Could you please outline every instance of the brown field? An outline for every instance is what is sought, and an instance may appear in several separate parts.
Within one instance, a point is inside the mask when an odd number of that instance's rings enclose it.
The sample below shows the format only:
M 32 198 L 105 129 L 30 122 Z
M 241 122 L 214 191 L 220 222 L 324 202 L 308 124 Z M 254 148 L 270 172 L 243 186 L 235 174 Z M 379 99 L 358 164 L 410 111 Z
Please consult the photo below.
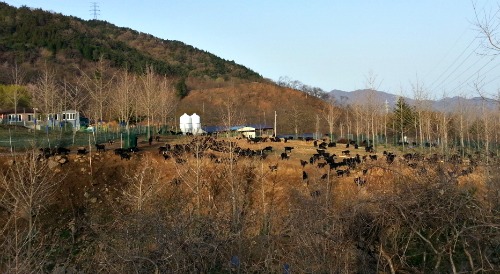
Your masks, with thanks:
M 41 264 L 44 269 L 78 269 L 84 271 L 123 273 L 132 271 L 149 272 L 159 269 L 171 273 L 201 272 L 228 273 L 232 271 L 253 272 L 279 272 L 285 263 L 297 273 L 335 272 L 379 273 L 424 271 L 446 271 L 453 267 L 466 270 L 484 268 L 498 271 L 499 261 L 492 258 L 497 255 L 499 239 L 498 226 L 498 193 L 485 176 L 487 168 L 492 176 L 496 176 L 493 169 L 480 165 L 471 174 L 461 175 L 461 171 L 471 165 L 467 161 L 460 165 L 441 162 L 434 164 L 419 162 L 417 168 L 411 168 L 400 158 L 403 153 L 393 150 L 398 156 L 394 164 L 387 164 L 381 150 L 376 152 L 379 160 L 362 162 L 347 176 L 339 177 L 326 166 L 322 168 L 308 164 L 303 169 L 299 161 L 308 160 L 316 150 L 312 142 L 293 140 L 287 142 L 250 144 L 245 140 L 230 139 L 240 147 L 256 150 L 272 145 L 273 151 L 263 161 L 258 157 L 239 157 L 235 163 L 224 160 L 233 157 L 231 153 L 207 150 L 204 155 L 214 154 L 222 163 L 208 157 L 197 158 L 191 153 L 182 154 L 180 164 L 172 157 L 166 160 L 158 151 L 159 145 L 191 142 L 193 137 L 155 141 L 151 146 L 144 140 L 139 140 L 140 151 L 132 155 L 130 160 L 123 160 L 112 151 L 118 144 L 109 145 L 106 152 L 76 155 L 75 149 L 67 156 L 68 162 L 50 169 L 60 180 L 54 194 L 43 199 L 39 216 L 33 216 L 42 237 L 29 238 L 38 248 L 31 251 L 37 256 L 23 257 L 31 265 Z M 4 227 L 3 246 L 16 251 L 10 240 L 14 235 L 28 237 L 20 230 L 19 235 L 5 229 L 13 226 L 12 220 L 17 220 L 15 228 L 28 227 L 26 214 L 12 212 L 3 199 L 0 210 L 0 224 Z M 2 190 L 5 195 L 9 169 L 23 164 L 19 155 L 14 164 L 11 157 L 0 157 L 4 182 Z M 1 270 L 12 270 L 9 260 L 14 253 L 8 252 L 2 257 Z M 288 160 L 280 160 L 285 146 L 294 147 Z M 351 155 L 368 155 L 362 146 L 357 149 L 350 147 Z M 326 151 L 340 156 L 345 143 Z M 366 179 L 365 186 L 358 186 L 353 182 L 357 176 Z M 470 247 L 449 247 L 451 243 L 471 243 Z M 233 265 L 229 263 L 232 256 L 237 256 L 241 263 Z M 483 227 L 472 232 L 462 227 Z M 303 170 L 309 175 L 305 182 L 302 177 Z M 270 166 L 278 164 L 277 171 L 271 171 Z M 490 260 L 480 266 L 481 258 Z M 448 260 L 449 253 L 454 255 L 454 260 Z M 322 174 L 329 174 L 326 179 L 321 179 Z

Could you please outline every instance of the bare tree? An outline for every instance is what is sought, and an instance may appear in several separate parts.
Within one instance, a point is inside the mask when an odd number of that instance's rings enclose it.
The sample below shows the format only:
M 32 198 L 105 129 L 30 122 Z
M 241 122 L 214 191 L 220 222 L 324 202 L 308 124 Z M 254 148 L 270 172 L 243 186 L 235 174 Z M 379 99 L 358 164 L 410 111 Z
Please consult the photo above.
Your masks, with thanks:
M 137 98 L 139 105 L 143 115 L 145 116 L 148 130 L 147 135 L 148 139 L 151 135 L 151 125 L 154 120 L 155 116 L 160 113 L 161 105 L 161 81 L 158 76 L 155 72 L 153 67 L 154 66 L 150 65 L 146 67 L 146 72 L 142 75 L 141 80 L 142 85 L 141 86 L 140 94 Z
M 498 6 L 496 11 L 488 13 L 483 10 L 478 10 L 475 2 L 472 2 L 473 7 L 475 15 L 475 20 L 474 25 L 477 27 L 478 31 L 483 37 L 486 41 L 485 48 L 490 51 L 491 51 L 496 55 L 500 50 L 500 36 L 499 30 L 500 24 L 499 26 L 498 22 L 500 18 L 499 16 L 500 6 Z
M 333 140 L 333 134 L 336 123 L 341 114 L 341 110 L 337 107 L 335 103 L 336 103 L 334 98 L 330 98 L 325 107 L 322 111 L 324 117 L 329 127 L 329 134 L 330 140 Z
M 127 134 L 130 134 L 130 121 L 137 112 L 136 106 L 135 102 L 137 101 L 139 95 L 138 91 L 138 87 L 137 80 L 135 76 L 130 74 L 127 70 L 122 70 L 117 78 L 117 82 L 116 86 L 112 89 L 113 99 L 110 103 L 110 107 L 112 111 L 112 116 L 119 120 L 119 124 L 124 123 Z
M 429 109 L 425 102 L 428 100 L 428 95 L 425 90 L 425 88 L 421 82 L 417 78 L 416 82 L 411 84 L 414 97 L 415 105 L 415 113 L 416 111 L 415 120 L 415 141 L 419 140 L 418 141 L 419 145 L 423 147 L 424 139 L 424 129 L 423 129 L 425 117 L 424 116 L 427 110 Z
M 2 196 L 0 199 L 0 206 L 6 209 L 10 214 L 10 218 L 2 229 L 3 239 L 1 246 L 5 256 L 3 259 L 7 259 L 5 271 L 9 273 L 28 273 L 41 271 L 44 260 L 44 251 L 41 245 L 43 235 L 40 234 L 39 215 L 51 201 L 52 197 L 57 189 L 59 184 L 63 178 L 61 174 L 49 169 L 47 162 L 39 162 L 38 155 L 35 150 L 31 150 L 15 158 L 11 167 L 6 174 L 0 174 L 0 192 Z
M 101 56 L 90 73 L 90 74 L 80 69 L 82 75 L 79 81 L 83 89 L 88 93 L 90 100 L 88 117 L 93 117 L 96 122 L 96 135 L 99 131 L 100 125 L 104 120 L 106 111 L 108 110 L 109 96 L 110 91 L 115 78 L 113 74 L 109 74 L 111 70 L 105 60 L 103 56 Z
M 57 114 L 59 110 L 59 105 L 58 104 L 61 100 L 61 92 L 60 88 L 57 84 L 55 77 L 55 72 L 49 69 L 46 63 L 45 64 L 44 69 L 32 89 L 32 95 L 33 101 L 35 105 L 45 117 L 48 121 L 52 123 L 52 128 L 55 124 L 55 114 Z
M 371 70 L 366 77 L 366 81 L 365 85 L 368 90 L 368 95 L 366 99 L 366 108 L 365 106 L 366 115 L 365 116 L 367 120 L 367 138 L 370 139 L 370 132 L 371 134 L 371 139 L 373 143 L 372 144 L 376 147 L 376 130 L 375 123 L 379 114 L 381 107 L 381 102 L 378 102 L 377 94 L 376 92 L 380 87 L 381 83 L 377 79 L 377 75 Z
M 17 114 L 19 102 L 21 94 L 20 93 L 20 89 L 23 84 L 25 76 L 25 72 L 18 66 L 17 61 L 16 61 L 13 66 L 11 74 L 12 74 L 12 79 L 13 85 L 14 85 L 12 94 L 10 99 L 14 107 L 14 112 L 16 121 L 17 123 Z
M 164 76 L 160 81 L 159 91 L 158 113 L 159 117 L 158 122 L 160 125 L 168 123 L 168 117 L 175 114 L 174 112 L 177 106 L 179 99 L 176 93 L 171 81 Z

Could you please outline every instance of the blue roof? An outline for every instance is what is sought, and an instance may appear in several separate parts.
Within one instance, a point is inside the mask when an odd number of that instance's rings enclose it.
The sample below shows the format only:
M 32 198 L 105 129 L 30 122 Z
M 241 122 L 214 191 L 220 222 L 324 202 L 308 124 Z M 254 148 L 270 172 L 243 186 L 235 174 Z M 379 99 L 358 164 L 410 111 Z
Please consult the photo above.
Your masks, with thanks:
M 246 127 L 252 127 L 258 130 L 273 129 L 273 127 L 267 125 L 261 124 L 255 124 L 251 125 L 241 125 L 229 127 L 231 131 L 235 131 L 241 128 Z M 208 133 L 220 132 L 224 132 L 227 131 L 227 126 L 202 126 L 202 129 Z

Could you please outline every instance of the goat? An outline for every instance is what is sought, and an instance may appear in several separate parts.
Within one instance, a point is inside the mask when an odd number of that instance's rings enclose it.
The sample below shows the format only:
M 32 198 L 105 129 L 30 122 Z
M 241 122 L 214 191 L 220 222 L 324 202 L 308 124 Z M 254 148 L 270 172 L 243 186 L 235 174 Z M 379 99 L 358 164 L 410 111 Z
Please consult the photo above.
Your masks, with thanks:
M 161 154 L 165 152 L 168 152 L 170 149 L 170 145 L 167 144 L 166 146 L 161 146 L 158 148 L 159 154 Z
M 77 154 L 80 155 L 85 155 L 87 152 L 85 147 L 82 147 L 77 149 Z
M 67 155 L 70 153 L 70 149 L 69 149 L 62 147 L 57 147 L 55 151 L 55 154 L 62 155 L 62 154 Z
M 349 150 L 345 150 L 340 152 L 342 153 L 340 154 L 348 156 L 350 155 L 350 151 Z
M 170 155 L 167 153 L 163 153 L 162 156 L 163 154 L 164 160 L 166 160 L 170 158 Z
M 114 154 L 116 155 L 120 155 L 125 152 L 127 152 L 127 150 L 123 148 L 116 148 L 118 149 L 114 149 Z
M 396 155 L 392 153 L 388 153 L 386 156 L 386 160 L 388 164 L 392 164 L 394 161 L 396 157 Z
M 97 152 L 105 152 L 105 145 L 103 144 L 95 144 L 95 146 L 97 150 Z
M 270 172 L 277 171 L 278 167 L 278 164 L 274 164 L 276 165 L 269 165 L 269 169 L 272 171 Z
M 337 176 L 339 177 L 343 177 L 344 175 L 349 176 L 350 174 L 350 170 L 348 169 L 344 169 L 346 170 L 336 170 Z
M 359 186 L 364 186 L 362 185 L 366 184 L 366 179 L 365 179 L 361 177 L 358 177 L 354 178 L 354 183 Z
M 126 159 L 126 160 L 130 160 L 131 156 L 128 152 L 125 151 L 121 153 L 120 156 L 121 160 Z
M 300 160 L 300 165 L 301 163 L 302 168 L 306 168 L 304 167 L 306 166 L 308 162 L 303 160 Z
M 282 152 L 284 153 L 280 153 L 282 154 L 280 155 L 282 160 L 286 160 L 284 159 L 288 160 L 289 159 L 289 155 L 285 152 Z
M 365 152 L 370 153 L 374 153 L 374 150 L 373 145 L 369 145 L 371 146 L 366 146 L 365 148 Z
M 295 148 L 293 147 L 285 146 L 284 149 L 285 153 L 291 153 L 291 151 Z
M 302 178 L 303 180 L 307 180 L 308 179 L 308 175 L 306 171 L 303 171 L 302 174 Z
M 318 168 L 322 168 L 326 166 L 328 164 L 325 162 L 320 162 L 322 163 L 318 163 L 317 166 Z
M 322 180 L 324 180 L 328 178 L 328 174 L 327 173 L 323 174 L 320 178 Z
M 273 151 L 273 147 L 271 146 L 267 146 L 261 150 L 263 151 L 261 152 L 272 152 Z
M 129 153 L 130 152 L 133 152 L 134 153 L 139 151 L 139 148 L 137 147 L 132 147 L 128 148 Z

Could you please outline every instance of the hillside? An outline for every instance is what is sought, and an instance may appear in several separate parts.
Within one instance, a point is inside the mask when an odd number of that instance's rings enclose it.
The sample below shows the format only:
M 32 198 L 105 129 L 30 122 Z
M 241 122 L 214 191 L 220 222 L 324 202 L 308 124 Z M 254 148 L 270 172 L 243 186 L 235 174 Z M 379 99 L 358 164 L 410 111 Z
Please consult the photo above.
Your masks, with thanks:
M 219 84 L 230 79 L 234 81 L 263 81 L 262 77 L 257 73 L 232 61 L 228 61 L 209 53 L 178 41 L 165 40 L 127 28 L 121 28 L 107 22 L 95 20 L 86 21 L 78 18 L 26 7 L 16 8 L 0 1 L 0 63 L 5 65 L 0 66 L 0 84 L 10 83 L 10 69 L 4 64 L 12 64 L 16 62 L 27 72 L 25 82 L 33 82 L 38 72 L 45 63 L 55 70 L 59 79 L 65 79 L 71 81 L 78 73 L 78 69 L 85 69 L 89 63 L 98 60 L 101 56 L 117 69 L 126 67 L 136 73 L 142 72 L 146 65 L 153 65 L 158 74 L 179 78 L 187 78 L 192 80 L 187 83 L 202 83 L 217 80 Z
M 296 90 L 281 87 L 271 84 L 254 82 L 254 83 L 235 85 L 231 87 L 193 90 L 190 94 L 181 101 L 176 111 L 176 117 L 180 117 L 184 113 L 196 113 L 200 115 L 202 120 L 202 125 L 223 125 L 227 119 L 228 107 L 230 112 L 234 112 L 232 125 L 247 124 L 264 124 L 272 126 L 274 123 L 274 115 L 276 110 L 278 133 L 294 133 L 295 124 L 297 124 L 300 133 L 308 133 L 315 132 L 315 126 L 317 115 L 321 118 L 320 126 L 326 127 L 321 111 L 325 108 L 325 102 L 317 98 Z

